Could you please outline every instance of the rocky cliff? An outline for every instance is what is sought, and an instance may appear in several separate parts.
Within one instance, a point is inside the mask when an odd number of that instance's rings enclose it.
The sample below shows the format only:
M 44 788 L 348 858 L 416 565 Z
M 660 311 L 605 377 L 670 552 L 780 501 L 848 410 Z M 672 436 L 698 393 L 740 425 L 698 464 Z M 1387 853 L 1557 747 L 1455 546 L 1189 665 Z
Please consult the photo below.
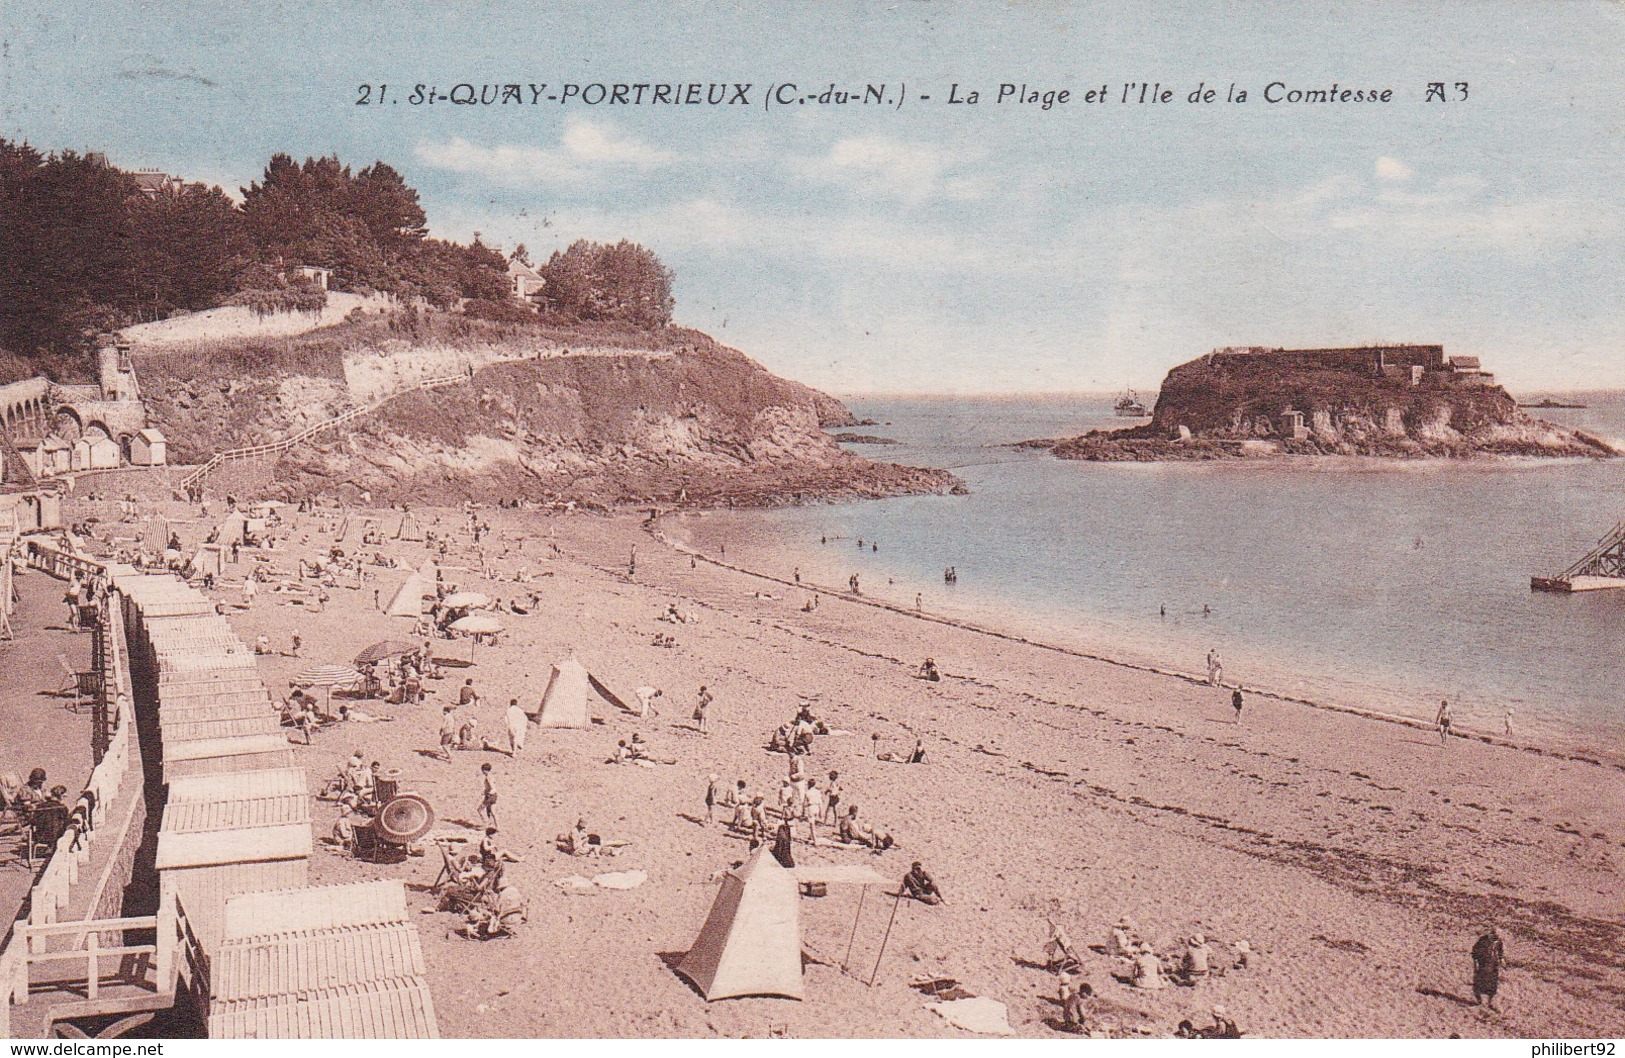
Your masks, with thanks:
M 1620 455 L 1611 444 L 1590 435 L 1533 418 L 1519 409 L 1514 399 L 1482 371 L 1451 368 L 1385 365 L 1373 348 L 1370 365 L 1360 364 L 1359 350 L 1306 351 L 1301 357 L 1283 349 L 1252 355 L 1213 353 L 1173 368 L 1162 383 L 1151 423 L 1129 429 L 1100 431 L 1061 440 L 1034 442 L 1062 458 L 1111 461 L 1236 458 L 1276 455 L 1353 455 L 1404 458 L 1457 458 L 1484 455 L 1560 457 Z
M 407 392 L 382 402 L 376 411 L 292 449 L 275 469 L 276 488 L 290 496 L 320 494 L 422 503 L 509 499 L 596 504 L 765 505 L 818 499 L 945 491 L 957 484 L 947 473 L 876 462 L 845 453 L 821 428 L 854 422 L 846 408 L 828 395 L 773 375 L 743 354 L 692 330 L 548 330 L 455 320 L 413 320 L 382 316 L 292 338 L 137 351 L 141 385 L 156 420 L 170 440 L 172 462 L 200 462 L 217 451 L 284 437 L 356 404 L 382 399 L 380 371 L 400 367 L 404 378 L 467 376 L 453 385 Z

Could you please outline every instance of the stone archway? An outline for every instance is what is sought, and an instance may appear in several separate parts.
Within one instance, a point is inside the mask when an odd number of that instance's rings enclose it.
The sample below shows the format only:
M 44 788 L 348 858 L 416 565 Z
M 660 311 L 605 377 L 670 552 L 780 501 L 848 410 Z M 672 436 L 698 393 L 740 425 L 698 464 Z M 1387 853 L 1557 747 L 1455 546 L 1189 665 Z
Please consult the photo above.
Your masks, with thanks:
M 70 444 L 79 439 L 83 433 L 83 424 L 77 412 L 70 406 L 63 406 L 58 408 L 54 414 L 52 424 L 52 432 Z

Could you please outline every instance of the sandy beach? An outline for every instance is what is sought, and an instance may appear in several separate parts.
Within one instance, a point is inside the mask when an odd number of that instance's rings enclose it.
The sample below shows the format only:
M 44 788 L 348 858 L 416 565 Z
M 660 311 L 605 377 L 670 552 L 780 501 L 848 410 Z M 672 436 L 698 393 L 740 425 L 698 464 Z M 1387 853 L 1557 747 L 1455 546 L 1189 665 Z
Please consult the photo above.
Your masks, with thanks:
M 422 935 L 442 1032 L 448 1036 L 958 1036 L 909 980 L 952 976 L 970 993 L 1004 1001 L 1018 1036 L 1054 1036 L 1056 977 L 1041 966 L 1051 918 L 1083 945 L 1105 946 L 1112 923 L 1129 914 L 1161 954 L 1180 953 L 1189 934 L 1205 933 L 1224 968 L 1236 941 L 1251 945 L 1251 963 L 1193 987 L 1145 993 L 1114 980 L 1110 955 L 1083 952 L 1094 1018 L 1118 1032 L 1165 1036 L 1221 1003 L 1248 1036 L 1611 1036 L 1625 1024 L 1624 774 L 1616 767 L 1478 739 L 1451 739 L 1402 724 L 1253 695 L 1238 723 L 1227 690 L 990 635 L 827 593 L 806 613 L 807 591 L 674 550 L 631 517 L 485 509 L 484 577 L 460 511 L 418 511 L 425 528 L 456 541 L 444 558 L 417 541 L 362 547 L 356 512 L 339 547 L 396 558 L 362 587 L 337 587 L 320 613 L 300 593 L 263 590 L 250 610 L 238 606 L 251 550 L 216 589 L 239 636 L 285 650 L 298 630 L 304 657 L 265 656 L 260 671 L 275 696 L 310 661 L 342 662 L 383 637 L 410 638 L 411 621 L 379 613 L 410 567 L 435 556 L 448 584 L 508 599 L 540 594 L 539 614 L 502 617 L 508 628 L 495 647 L 439 639 L 437 653 L 475 664 L 448 670 L 423 706 L 362 705 L 392 723 L 333 725 L 296 751 L 316 790 L 353 750 L 404 772 L 403 784 L 435 805 L 439 832 L 474 835 L 480 763 L 494 764 L 503 844 L 524 859 L 508 875 L 530 896 L 530 921 L 517 939 L 478 943 L 451 934 L 458 917 L 433 911 L 437 852 L 395 866 L 363 864 L 329 848 L 312 860 L 312 884 L 403 877 Z M 848 886 L 802 902 L 807 1000 L 743 999 L 707 1004 L 669 965 L 694 939 L 716 892 L 715 873 L 744 858 L 746 842 L 703 820 L 709 773 L 773 797 L 788 761 L 764 748 L 773 729 L 794 715 L 801 694 L 837 733 L 816 740 L 811 773 L 839 770 L 845 798 L 899 841 L 884 854 L 796 844 L 797 862 L 868 864 L 893 881 L 920 859 L 948 894 L 943 907 L 901 902 L 872 987 L 868 983 L 895 901 L 871 888 L 854 929 L 859 893 Z M 521 755 L 473 751 L 432 760 L 441 707 L 472 677 L 481 734 L 504 745 L 502 709 L 512 697 L 534 711 L 554 661 L 571 652 L 628 704 L 640 684 L 664 690 L 660 716 L 641 719 L 596 699 L 588 730 L 531 730 Z M 1473 1007 L 1468 948 L 1491 922 L 1507 941 L 1499 1014 Z M 283 571 L 334 546 L 339 514 L 293 515 L 269 563 Z M 552 844 L 575 820 L 628 845 L 612 860 L 571 859 Z M 634 731 L 677 764 L 645 767 L 603 763 Z M 637 869 L 648 876 L 635 890 L 560 887 L 570 877 Z M 890 752 L 924 742 L 926 764 L 877 761 L 873 735 Z M 688 717 L 702 683 L 715 695 L 707 736 Z M 118 517 L 106 501 L 79 503 L 70 516 Z M 914 678 L 927 655 L 943 669 L 940 684 Z M 677 625 L 658 620 L 670 603 L 698 619 Z M 324 836 L 336 809 L 317 804 L 317 833 Z M 377 512 L 391 534 L 400 514 Z

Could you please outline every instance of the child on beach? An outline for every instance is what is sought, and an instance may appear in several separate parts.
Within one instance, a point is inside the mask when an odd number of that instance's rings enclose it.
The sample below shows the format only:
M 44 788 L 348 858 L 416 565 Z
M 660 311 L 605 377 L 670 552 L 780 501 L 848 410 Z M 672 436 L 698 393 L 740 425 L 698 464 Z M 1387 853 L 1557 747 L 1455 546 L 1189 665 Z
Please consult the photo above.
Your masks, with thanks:
M 706 686 L 702 685 L 699 691 L 696 707 L 693 713 L 693 718 L 700 733 L 708 735 L 708 725 L 707 714 L 713 698 Z

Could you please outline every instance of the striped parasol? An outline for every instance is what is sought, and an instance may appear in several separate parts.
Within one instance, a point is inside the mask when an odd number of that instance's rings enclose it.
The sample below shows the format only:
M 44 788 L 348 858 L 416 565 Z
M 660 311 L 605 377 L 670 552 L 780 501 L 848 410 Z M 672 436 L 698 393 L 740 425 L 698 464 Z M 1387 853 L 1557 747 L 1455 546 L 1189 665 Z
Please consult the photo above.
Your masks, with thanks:
M 361 674 L 353 667 L 330 663 L 322 663 L 313 665 L 303 670 L 291 679 L 290 683 L 301 686 L 330 688 L 351 685 L 361 681 Z
M 368 646 L 354 659 L 354 665 L 358 668 L 368 667 L 383 659 L 410 653 L 419 648 L 417 644 L 391 639 L 387 639 Z

